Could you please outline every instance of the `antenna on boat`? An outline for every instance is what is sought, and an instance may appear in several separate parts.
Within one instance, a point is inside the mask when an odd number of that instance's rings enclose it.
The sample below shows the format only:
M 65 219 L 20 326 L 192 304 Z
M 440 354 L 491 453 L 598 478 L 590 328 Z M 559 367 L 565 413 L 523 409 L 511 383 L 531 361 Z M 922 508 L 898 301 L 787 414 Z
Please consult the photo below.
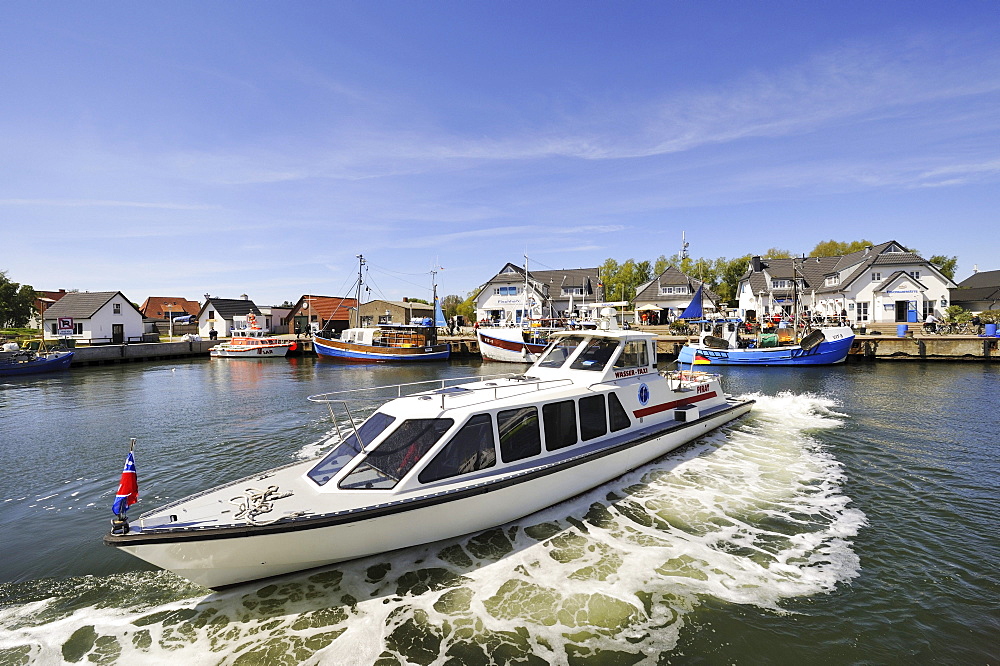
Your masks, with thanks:
M 360 320 L 361 293 L 363 281 L 362 272 L 363 274 L 363 267 L 365 264 L 365 260 L 362 254 L 360 254 L 356 257 L 359 261 L 359 270 L 357 286 L 356 305 L 356 318 L 355 327 L 360 328 L 361 325 Z

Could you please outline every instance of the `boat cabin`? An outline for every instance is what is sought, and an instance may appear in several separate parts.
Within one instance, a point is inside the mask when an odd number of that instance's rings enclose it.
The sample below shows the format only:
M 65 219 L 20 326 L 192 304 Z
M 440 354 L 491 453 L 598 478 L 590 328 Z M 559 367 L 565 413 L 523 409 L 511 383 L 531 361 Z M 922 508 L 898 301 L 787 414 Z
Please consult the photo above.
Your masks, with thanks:
M 548 350 L 526 374 L 462 386 L 445 386 L 384 404 L 305 474 L 318 486 L 342 490 L 392 490 L 397 493 L 424 488 L 429 484 L 475 481 L 490 476 L 518 473 L 552 461 L 599 449 L 643 420 L 634 416 L 643 396 L 633 405 L 636 384 L 650 396 L 645 383 L 661 379 L 656 373 L 655 336 L 647 333 L 588 331 L 558 333 Z M 319 402 L 341 402 L 337 393 L 309 398 Z

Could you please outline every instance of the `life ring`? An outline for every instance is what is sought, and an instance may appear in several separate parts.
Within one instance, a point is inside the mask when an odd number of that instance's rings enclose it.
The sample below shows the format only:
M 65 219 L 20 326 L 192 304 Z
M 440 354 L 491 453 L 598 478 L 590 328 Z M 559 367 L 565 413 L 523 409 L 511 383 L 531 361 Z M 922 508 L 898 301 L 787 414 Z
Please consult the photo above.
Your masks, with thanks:
M 256 315 L 252 312 L 247 315 L 247 321 L 250 326 L 255 326 L 256 324 Z

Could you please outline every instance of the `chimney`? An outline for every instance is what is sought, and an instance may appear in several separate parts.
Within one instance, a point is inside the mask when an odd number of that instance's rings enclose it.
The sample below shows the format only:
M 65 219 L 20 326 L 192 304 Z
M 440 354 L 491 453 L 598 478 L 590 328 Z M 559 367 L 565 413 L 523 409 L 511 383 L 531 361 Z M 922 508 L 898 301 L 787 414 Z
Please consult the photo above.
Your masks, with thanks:
M 978 272 L 978 265 L 976 264 L 974 264 L 973 270 L 973 274 L 977 274 Z
M 751 258 L 751 268 L 752 272 L 757 273 L 761 272 L 763 270 L 763 266 L 762 261 L 760 256 L 755 256 Z
M 244 293 L 245 294 L 241 294 L 240 298 L 243 300 L 249 300 L 249 299 L 248 295 Z
M 408 297 L 403 297 L 402 300 L 403 303 L 408 303 Z

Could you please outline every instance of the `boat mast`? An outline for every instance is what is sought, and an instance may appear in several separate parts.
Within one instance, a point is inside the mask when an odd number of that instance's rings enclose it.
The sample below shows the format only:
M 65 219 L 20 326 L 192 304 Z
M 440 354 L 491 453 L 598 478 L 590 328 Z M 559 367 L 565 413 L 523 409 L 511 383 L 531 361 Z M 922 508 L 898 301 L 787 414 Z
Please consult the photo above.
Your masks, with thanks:
M 357 257 L 359 261 L 359 274 L 357 283 L 356 302 L 356 317 L 355 328 L 361 328 L 360 316 L 361 292 L 363 279 L 362 276 L 362 272 L 365 261 L 363 255 L 359 254 Z
M 529 260 L 527 254 L 524 255 L 524 265 L 525 279 L 522 297 L 522 319 L 521 324 L 523 328 L 525 324 L 525 320 L 528 320 L 528 324 L 530 325 L 530 315 L 528 311 L 528 288 L 529 284 L 528 275 Z

